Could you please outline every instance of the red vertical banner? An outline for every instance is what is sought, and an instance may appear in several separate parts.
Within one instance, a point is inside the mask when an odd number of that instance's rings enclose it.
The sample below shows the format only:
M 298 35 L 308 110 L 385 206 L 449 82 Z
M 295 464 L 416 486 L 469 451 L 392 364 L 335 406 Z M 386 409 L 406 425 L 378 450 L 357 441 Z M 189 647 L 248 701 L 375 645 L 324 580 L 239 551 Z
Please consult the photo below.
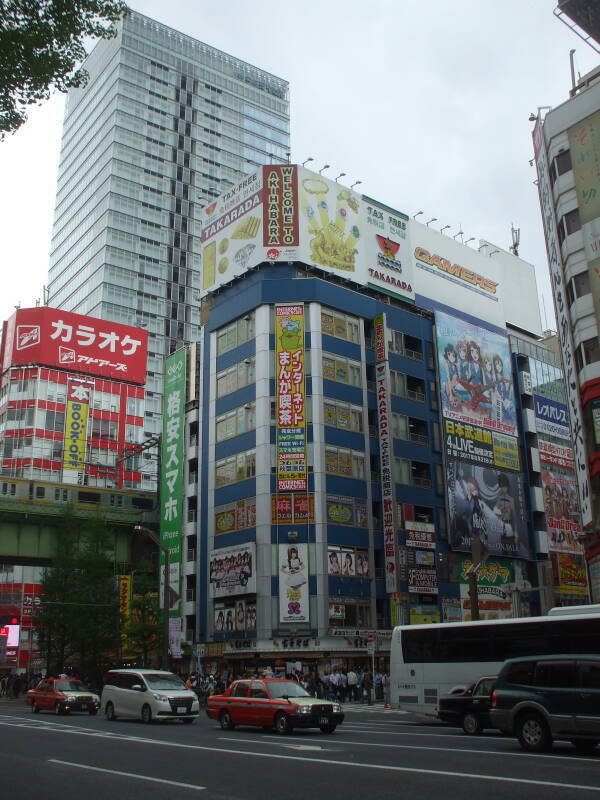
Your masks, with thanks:
M 293 165 L 274 165 L 263 168 L 264 194 L 263 243 L 265 247 L 297 247 L 299 243 L 298 210 L 298 190 L 297 167 Z

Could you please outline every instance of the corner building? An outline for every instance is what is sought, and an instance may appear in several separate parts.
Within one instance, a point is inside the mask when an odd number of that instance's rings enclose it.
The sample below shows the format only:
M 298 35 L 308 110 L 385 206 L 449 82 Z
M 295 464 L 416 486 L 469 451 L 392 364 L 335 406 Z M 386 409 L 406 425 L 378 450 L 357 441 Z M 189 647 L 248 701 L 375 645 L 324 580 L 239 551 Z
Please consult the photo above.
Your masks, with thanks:
M 582 498 L 583 521 L 586 532 L 586 553 L 591 581 L 592 600 L 600 601 L 600 348 L 599 344 L 600 296 L 599 269 L 600 263 L 600 239 L 598 223 L 600 216 L 600 69 L 594 69 L 573 86 L 568 100 L 553 109 L 539 109 L 533 133 L 533 140 L 542 213 L 561 352 L 568 389 L 568 405 L 574 432 L 576 472 Z
M 538 586 L 537 561 L 549 553 L 544 537 L 534 535 L 508 331 L 532 343 L 542 336 L 533 266 L 485 241 L 475 251 L 395 210 L 296 165 L 264 166 L 203 210 L 200 338 L 188 348 L 184 460 L 180 514 L 186 559 L 180 580 L 182 638 L 194 643 L 206 670 L 230 669 L 236 673 L 269 665 L 278 671 L 367 665 L 369 639 L 374 642 L 377 666 L 386 667 L 393 624 L 469 619 L 468 576 L 474 538 L 485 537 L 490 556 L 482 584 L 481 616 L 514 615 L 509 585 Z
M 86 87 L 69 91 L 66 105 L 48 283 L 48 304 L 57 308 L 146 329 L 149 334 L 148 375 L 144 431 L 147 436 L 157 435 L 161 426 L 162 358 L 184 343 L 197 340 L 199 325 L 199 210 L 258 165 L 285 160 L 289 145 L 288 82 L 133 11 L 120 23 L 116 39 L 99 42 L 83 65 L 90 75 Z M 145 488 L 154 487 L 155 475 L 144 474 Z

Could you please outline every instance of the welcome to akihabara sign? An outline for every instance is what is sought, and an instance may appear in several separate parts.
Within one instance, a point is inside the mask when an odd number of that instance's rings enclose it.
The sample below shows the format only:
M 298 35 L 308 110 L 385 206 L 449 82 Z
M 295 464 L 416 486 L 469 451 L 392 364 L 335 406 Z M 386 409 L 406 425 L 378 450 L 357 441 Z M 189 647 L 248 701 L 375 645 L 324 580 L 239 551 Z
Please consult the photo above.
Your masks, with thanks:
M 39 364 L 75 372 L 143 385 L 146 381 L 148 332 L 143 329 L 47 307 L 39 307 L 18 310 L 3 326 L 2 363 L 4 371 L 11 366 Z
M 414 300 L 412 256 L 409 239 L 409 220 L 406 215 L 299 166 L 282 164 L 261 167 L 202 210 L 201 224 L 202 293 L 212 292 L 263 262 L 282 263 L 298 261 L 344 277 L 357 284 L 372 286 L 405 299 Z

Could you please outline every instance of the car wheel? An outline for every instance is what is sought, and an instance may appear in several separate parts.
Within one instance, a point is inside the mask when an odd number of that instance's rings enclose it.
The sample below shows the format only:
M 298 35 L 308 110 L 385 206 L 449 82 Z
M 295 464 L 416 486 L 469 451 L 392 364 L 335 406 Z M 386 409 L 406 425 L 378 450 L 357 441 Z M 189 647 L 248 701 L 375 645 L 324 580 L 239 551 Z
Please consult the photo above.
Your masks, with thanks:
M 141 718 L 143 723 L 147 724 L 151 723 L 153 718 L 151 709 L 149 705 L 145 704 L 142 709 L 141 714 Z
M 284 735 L 292 733 L 293 727 L 288 717 L 284 712 L 279 712 L 275 718 L 275 728 L 278 733 Z
M 222 729 L 226 731 L 234 730 L 235 726 L 231 715 L 227 710 L 223 710 L 219 717 L 219 721 Z
M 185 718 L 181 721 L 185 724 L 193 724 L 195 719 L 196 718 Z
M 532 752 L 543 752 L 549 750 L 552 745 L 552 739 L 549 728 L 543 718 L 537 713 L 532 711 L 521 714 L 517 720 L 515 729 L 517 737 L 523 749 Z
M 108 721 L 113 721 L 117 719 L 112 702 L 108 702 L 105 707 L 105 716 Z
M 38 705 L 37 702 L 33 701 L 31 705 L 31 713 L 37 714 L 40 710 Z
M 336 729 L 337 725 L 334 723 L 331 723 L 319 726 L 322 733 L 327 734 L 333 734 Z
M 56 702 L 54 708 L 54 713 L 57 715 L 61 715 L 63 712 L 62 708 L 60 703 Z
M 596 748 L 598 742 L 594 740 L 572 740 L 572 744 L 573 744 L 577 752 L 581 754 L 588 755 L 592 754 Z
M 469 735 L 476 735 L 481 733 L 482 729 L 481 721 L 477 715 L 472 713 L 468 713 L 463 716 L 462 727 L 464 732 Z

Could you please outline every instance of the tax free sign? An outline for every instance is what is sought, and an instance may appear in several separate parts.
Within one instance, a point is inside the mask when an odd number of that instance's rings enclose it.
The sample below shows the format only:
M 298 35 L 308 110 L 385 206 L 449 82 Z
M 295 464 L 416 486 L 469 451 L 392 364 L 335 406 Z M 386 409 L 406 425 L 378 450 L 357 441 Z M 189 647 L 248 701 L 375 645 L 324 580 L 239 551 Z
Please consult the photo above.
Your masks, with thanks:
M 181 349 L 165 359 L 164 367 L 163 419 L 161 477 L 160 528 L 161 541 L 169 547 L 170 563 L 169 586 L 171 590 L 169 608 L 171 618 L 180 616 L 179 605 L 180 593 L 183 484 L 186 378 L 186 364 L 187 350 Z M 161 597 L 164 592 L 164 556 L 161 550 Z

